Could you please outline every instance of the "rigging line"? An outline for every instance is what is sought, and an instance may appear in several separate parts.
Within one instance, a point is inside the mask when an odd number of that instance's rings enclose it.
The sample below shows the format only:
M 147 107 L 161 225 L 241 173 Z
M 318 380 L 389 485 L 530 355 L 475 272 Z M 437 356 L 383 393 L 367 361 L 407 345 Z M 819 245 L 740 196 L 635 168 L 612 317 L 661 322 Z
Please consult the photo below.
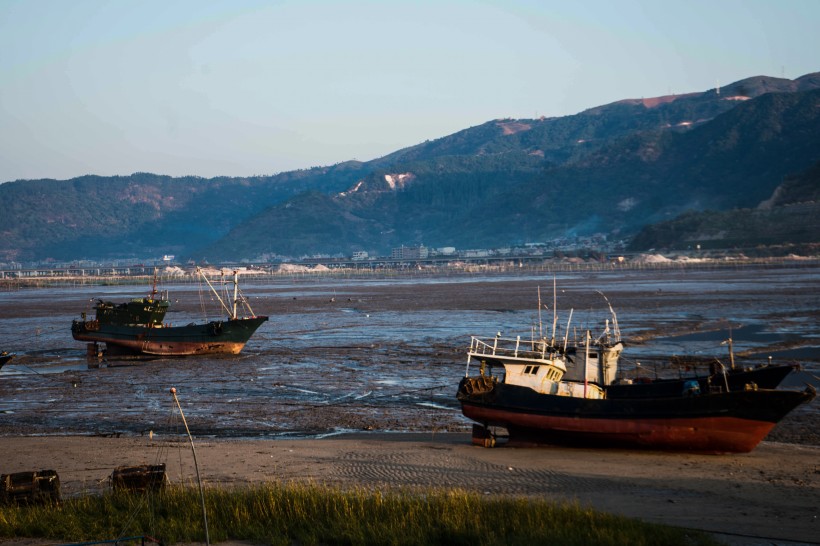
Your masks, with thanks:
M 167 455 L 169 451 L 168 445 L 165 442 L 157 441 L 157 452 L 154 460 L 156 464 L 164 464 L 167 459 Z M 169 431 L 172 430 L 175 423 L 178 431 L 178 423 L 174 418 L 173 406 L 171 406 L 169 410 L 164 423 L 165 429 Z
M 171 405 L 164 424 L 166 431 L 165 433 L 169 438 L 173 435 L 180 435 L 181 428 L 180 421 L 175 418 L 175 407 Z M 182 451 L 181 446 L 176 446 L 177 448 L 179 475 L 178 477 L 181 484 L 183 483 L 182 468 L 183 470 Z M 166 442 L 164 448 L 165 452 L 170 454 L 170 446 L 169 448 Z
M 12 362 L 11 366 L 18 368 L 25 368 L 31 372 L 30 374 L 21 374 L 24 375 L 35 375 L 40 377 L 44 379 L 48 379 L 56 383 L 63 383 L 58 379 L 50 377 L 52 375 L 56 375 L 56 372 L 41 373 L 36 370 L 25 364 L 17 364 Z M 63 375 L 62 373 L 58 375 Z M 12 373 L 8 375 L 13 375 Z
M 17 337 L 12 338 L 4 337 L 5 339 L 3 343 L 4 345 L 3 349 L 8 350 L 7 348 L 9 340 L 12 342 L 22 342 L 31 339 L 31 334 L 27 334 L 25 335 L 21 335 Z M 36 337 L 41 335 L 45 333 L 52 333 L 58 329 L 62 330 L 65 328 L 62 326 L 58 327 L 56 326 L 52 326 L 44 329 L 40 328 L 36 329 L 35 334 Z
M 318 409 L 314 406 L 305 407 L 282 411 L 271 415 L 284 416 L 292 416 L 302 411 L 305 411 L 313 409 Z M 457 412 L 459 407 L 436 407 L 426 406 L 430 409 L 449 412 Z M 357 408 L 376 409 L 384 409 L 384 405 L 368 404 L 363 404 L 356 406 Z M 253 422 L 259 423 L 259 420 L 254 419 Z
M 199 489 L 201 504 L 203 516 L 204 530 L 206 546 L 210 545 L 206 506 L 201 478 L 200 477 L 198 464 L 193 439 L 179 401 L 176 395 L 176 388 L 172 387 L 170 390 L 179 412 L 189 438 L 192 451 Z
M 349 397 L 329 403 L 314 403 L 284 402 L 280 402 L 276 405 L 284 405 L 303 406 L 298 409 L 287 411 L 282 413 L 292 413 L 300 411 L 305 411 L 309 409 L 318 409 L 339 406 L 362 400 L 362 398 L 351 398 Z M 369 397 L 369 400 L 379 400 L 384 398 L 400 396 L 420 392 L 436 390 L 452 386 L 446 384 L 434 387 L 404 391 L 396 393 L 387 393 L 380 395 Z M 368 404 L 359 404 L 364 407 L 374 407 Z
M 378 395 L 372 397 L 372 399 L 376 399 L 384 397 L 395 396 L 405 394 L 420 392 L 438 390 L 447 387 L 453 386 L 449 384 L 443 384 L 435 386 L 396 392 L 386 393 Z M 273 391 L 277 388 L 282 387 L 299 390 L 308 390 L 301 387 L 283 384 L 278 387 L 271 387 L 264 385 L 258 385 L 258 387 L 269 391 Z M 320 391 L 311 390 L 314 393 L 329 397 L 330 395 Z M 326 407 L 327 403 L 322 405 Z
M 317 409 L 333 407 L 354 403 L 363 399 L 363 397 L 358 398 L 346 396 L 333 402 L 325 403 L 277 402 L 277 405 L 284 406 L 297 406 L 300 408 L 284 412 L 282 413 L 290 413 L 298 411 L 305 411 L 309 409 Z M 411 394 L 438 390 L 451 387 L 448 383 L 437 386 L 382 394 L 368 397 L 368 400 L 380 400 L 386 398 L 404 396 Z M 73 411 L 79 414 L 95 414 L 99 412 L 99 408 L 78 408 Z M 37 410 L 46 413 L 60 413 L 65 410 L 59 409 L 55 409 L 44 408 Z M 143 410 L 136 409 L 128 413 L 137 414 Z M 274 391 L 274 388 L 262 386 L 266 390 Z M 376 407 L 368 404 L 359 404 L 364 407 Z M 319 392 L 317 393 L 328 397 L 329 395 Z
M 128 517 L 121 527 L 121 529 L 117 536 L 119 540 L 125 537 L 127 533 L 126 532 L 134 521 L 137 515 L 148 503 L 148 498 L 149 492 L 147 488 L 140 497 L 136 505 L 130 512 Z
M 149 487 L 142 493 L 140 503 L 131 513 L 130 517 L 123 526 L 121 531 L 118 535 L 120 539 L 124 537 L 129 526 L 137 515 L 138 511 L 144 507 L 148 509 L 149 531 L 152 536 L 156 536 L 156 518 L 154 517 L 153 498 L 153 492 Z M 164 459 L 163 454 L 166 450 L 162 443 L 158 443 L 156 454 L 154 460 L 154 465 L 164 464 Z M 166 470 L 167 473 L 167 465 Z
M 248 298 L 244 294 L 240 288 L 238 288 L 238 301 L 241 301 L 243 306 L 246 310 L 251 316 L 255 316 L 254 312 L 250 305 Z
M 201 312 L 205 321 L 208 321 L 207 312 L 204 297 L 203 282 L 201 276 L 198 280 L 198 292 L 200 303 Z
M 342 406 L 348 404 L 352 404 L 362 400 L 364 397 L 357 398 L 348 396 L 329 403 L 289 402 L 277 402 L 277 406 L 290 406 L 295 408 L 278 413 L 288 415 L 304 411 Z M 438 390 L 452 386 L 448 384 L 444 384 L 439 386 L 396 392 L 398 393 L 386 393 L 379 395 L 368 397 L 368 400 L 380 400 L 386 398 L 404 396 L 410 394 Z M 362 403 L 357 405 L 361 407 L 371 408 L 382 407 L 371 404 L 366 404 Z M 272 390 L 266 387 L 268 390 Z

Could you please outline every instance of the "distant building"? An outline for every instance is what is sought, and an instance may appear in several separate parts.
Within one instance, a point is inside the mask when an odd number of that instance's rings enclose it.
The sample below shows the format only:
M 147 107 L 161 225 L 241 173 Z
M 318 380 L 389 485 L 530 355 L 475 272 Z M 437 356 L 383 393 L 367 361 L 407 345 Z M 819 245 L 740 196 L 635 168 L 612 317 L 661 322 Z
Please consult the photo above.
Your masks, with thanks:
M 357 261 L 364 260 L 368 259 L 369 255 L 367 251 L 357 251 L 352 253 L 352 260 Z
M 414 247 L 406 247 L 404 246 L 392 249 L 391 254 L 391 259 L 402 260 L 406 260 L 427 259 L 429 256 L 429 250 L 422 245 Z

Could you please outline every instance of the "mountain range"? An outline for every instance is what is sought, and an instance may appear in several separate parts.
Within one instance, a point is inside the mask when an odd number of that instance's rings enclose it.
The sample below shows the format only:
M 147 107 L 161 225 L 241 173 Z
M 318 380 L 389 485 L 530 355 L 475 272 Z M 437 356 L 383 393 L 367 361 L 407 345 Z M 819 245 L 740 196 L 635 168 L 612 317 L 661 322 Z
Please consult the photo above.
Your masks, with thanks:
M 273 175 L 245 178 L 172 177 L 146 173 L 109 177 L 89 175 L 68 180 L 21 180 L 0 184 L 0 262 L 130 258 L 171 254 L 196 260 L 220 261 L 253 260 L 321 254 L 348 255 L 363 249 L 373 255 L 389 255 L 390 248 L 423 244 L 428 247 L 489 248 L 594 235 L 631 242 L 633 249 L 704 244 L 721 247 L 820 241 L 817 225 L 817 195 L 820 184 L 820 71 L 792 80 L 757 75 L 718 89 L 646 99 L 630 99 L 595 107 L 571 116 L 533 119 L 497 119 L 366 162 L 355 161 Z M 778 228 L 757 227 L 769 222 Z

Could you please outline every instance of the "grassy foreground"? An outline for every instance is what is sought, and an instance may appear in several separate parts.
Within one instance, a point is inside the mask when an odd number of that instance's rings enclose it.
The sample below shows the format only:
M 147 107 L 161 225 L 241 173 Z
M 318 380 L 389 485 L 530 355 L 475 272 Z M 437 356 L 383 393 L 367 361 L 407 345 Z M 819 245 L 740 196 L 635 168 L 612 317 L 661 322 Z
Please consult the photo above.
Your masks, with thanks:
M 433 490 L 425 492 L 362 490 L 344 490 L 311 485 L 285 485 L 268 484 L 247 488 L 230 489 L 210 488 L 205 491 L 210 543 L 240 540 L 276 545 L 367 545 L 371 544 L 414 545 L 440 544 L 455 545 L 523 545 L 541 544 L 582 545 L 712 545 L 717 543 L 703 533 L 641 522 L 623 517 L 608 515 L 574 505 L 562 505 L 538 499 L 501 498 L 460 491 Z M 39 538 L 65 542 L 95 541 L 142 535 L 154 537 L 169 545 L 178 542 L 205 542 L 200 499 L 197 488 L 171 487 L 162 492 L 146 495 L 118 493 L 67 500 L 60 507 L 38 506 L 0 506 L 0 540 L 18 537 Z

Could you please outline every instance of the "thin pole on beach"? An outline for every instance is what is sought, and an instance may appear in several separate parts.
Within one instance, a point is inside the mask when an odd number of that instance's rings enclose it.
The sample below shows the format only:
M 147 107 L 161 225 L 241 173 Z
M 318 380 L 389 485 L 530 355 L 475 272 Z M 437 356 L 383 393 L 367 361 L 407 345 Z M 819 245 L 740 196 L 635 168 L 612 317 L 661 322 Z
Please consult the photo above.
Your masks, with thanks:
M 193 440 L 183 412 L 177 397 L 175 387 L 171 387 L 170 392 L 180 412 L 181 417 L 190 441 L 191 445 L 198 484 L 202 509 L 205 535 L 205 543 L 209 546 L 209 537 L 206 508 L 202 484 L 199 471 L 196 453 Z

